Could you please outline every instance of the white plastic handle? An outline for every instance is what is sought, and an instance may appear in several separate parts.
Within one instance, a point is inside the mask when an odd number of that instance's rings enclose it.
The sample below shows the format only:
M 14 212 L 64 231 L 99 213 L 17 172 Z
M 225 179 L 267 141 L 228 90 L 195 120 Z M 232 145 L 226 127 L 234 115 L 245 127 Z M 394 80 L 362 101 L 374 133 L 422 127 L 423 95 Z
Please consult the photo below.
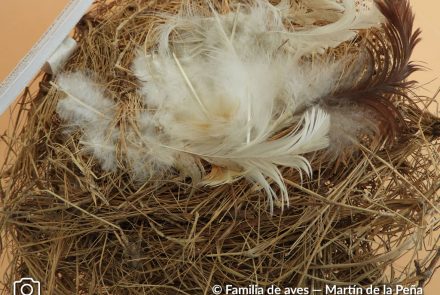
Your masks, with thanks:
M 68 4 L 58 16 L 55 21 L 15 68 L 0 85 L 0 115 L 11 105 L 16 98 L 38 73 L 46 62 L 54 53 L 69 33 L 91 6 L 94 0 L 71 0 Z

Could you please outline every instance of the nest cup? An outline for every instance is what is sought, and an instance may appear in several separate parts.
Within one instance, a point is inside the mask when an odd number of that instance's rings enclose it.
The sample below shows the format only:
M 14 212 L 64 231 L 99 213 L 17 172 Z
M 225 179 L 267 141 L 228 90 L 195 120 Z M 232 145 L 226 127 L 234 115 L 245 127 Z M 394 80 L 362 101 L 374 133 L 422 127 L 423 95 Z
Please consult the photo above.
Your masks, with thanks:
M 57 101 L 63 96 L 51 83 L 53 76 L 45 74 L 36 95 L 25 94 L 18 106 L 20 110 L 16 125 L 24 125 L 20 132 L 8 139 L 8 160 L 1 170 L 3 211 L 1 219 L 4 236 L 3 251 L 11 251 L 12 260 L 5 283 L 5 294 L 11 292 L 12 282 L 23 277 L 31 277 L 41 282 L 43 294 L 210 294 L 213 285 L 243 287 L 255 284 L 265 288 L 270 286 L 323 288 L 327 285 L 394 286 L 398 284 L 425 286 L 439 256 L 435 249 L 422 257 L 418 252 L 425 247 L 425 239 L 438 225 L 440 179 L 439 175 L 440 121 L 426 110 L 433 99 L 412 95 L 410 100 L 403 97 L 396 98 L 395 104 L 405 120 L 406 125 L 394 144 L 375 148 L 360 144 L 357 151 L 339 161 L 325 161 L 319 156 L 312 161 L 313 177 L 301 180 L 296 170 L 285 168 L 281 171 L 289 193 L 289 207 L 283 209 L 279 206 L 270 214 L 266 195 L 252 184 L 244 180 L 214 187 L 194 186 L 177 172 L 164 179 L 155 179 L 139 183 L 122 164 L 116 172 L 104 172 L 95 159 L 83 152 L 78 133 L 68 134 L 56 112 Z M 182 3 L 178 1 L 98 1 L 76 27 L 74 36 L 80 46 L 65 66 L 64 71 L 86 70 L 95 73 L 108 93 L 119 105 L 117 123 L 123 133 L 132 115 L 141 107 L 136 80 L 130 69 L 136 50 L 152 48 L 150 34 L 155 26 L 163 22 L 159 12 L 178 13 Z M 225 13 L 230 10 L 229 1 L 213 1 L 218 12 Z M 411 258 L 405 266 L 395 262 L 407 252 Z M 435 239 L 430 245 L 439 246 Z M 125 145 L 121 139 L 120 150 Z

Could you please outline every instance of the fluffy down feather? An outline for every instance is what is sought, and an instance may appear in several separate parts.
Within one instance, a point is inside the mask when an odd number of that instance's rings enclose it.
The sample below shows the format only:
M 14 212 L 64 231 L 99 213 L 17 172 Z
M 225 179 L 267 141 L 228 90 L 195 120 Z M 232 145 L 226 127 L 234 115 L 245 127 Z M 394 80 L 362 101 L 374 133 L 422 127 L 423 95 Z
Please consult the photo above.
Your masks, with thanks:
M 78 128 L 82 129 L 82 134 L 80 142 L 84 147 L 86 152 L 93 155 L 100 163 L 104 170 L 115 170 L 117 165 L 115 153 L 119 130 L 112 125 L 115 115 L 116 106 L 112 99 L 106 97 L 102 88 L 95 83 L 87 76 L 83 72 L 61 74 L 57 79 L 56 85 L 66 96 L 59 101 L 57 107 L 57 112 L 61 118 L 69 122 L 71 132 Z

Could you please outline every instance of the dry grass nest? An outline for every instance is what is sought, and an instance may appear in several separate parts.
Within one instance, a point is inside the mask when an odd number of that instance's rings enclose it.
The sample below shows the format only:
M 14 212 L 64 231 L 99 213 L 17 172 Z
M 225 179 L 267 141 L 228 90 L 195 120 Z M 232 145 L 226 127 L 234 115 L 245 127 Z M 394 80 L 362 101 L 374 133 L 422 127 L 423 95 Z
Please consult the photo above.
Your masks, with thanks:
M 434 232 L 438 226 L 440 175 L 440 120 L 425 110 L 434 100 L 413 95 L 412 101 L 402 98 L 396 102 L 407 124 L 395 143 L 372 151 L 364 145 L 342 163 L 314 161 L 314 177 L 301 182 L 296 171 L 287 169 L 282 172 L 290 194 L 290 207 L 269 214 L 266 195 L 245 181 L 214 187 L 194 187 L 177 173 L 171 178 L 145 182 L 141 185 L 134 183 L 123 168 L 114 173 L 104 173 L 92 158 L 82 153 L 76 136 L 66 136 L 55 110 L 60 94 L 50 83 L 52 76 L 45 74 L 36 95 L 25 94 L 18 105 L 19 113 L 15 126 L 23 126 L 13 137 L 2 137 L 8 144 L 8 159 L 1 171 L 3 251 L 11 251 L 12 259 L 3 291 L 9 294 L 12 281 L 22 277 L 30 276 L 42 282 L 43 294 L 211 294 L 210 286 L 230 284 L 242 288 L 254 283 L 264 287 L 273 284 L 281 287 L 302 286 L 321 288 L 325 285 L 392 285 L 399 284 L 423 286 L 427 283 L 439 257 Z M 74 31 L 80 47 L 66 65 L 65 70 L 89 69 L 102 77 L 108 92 L 121 101 L 121 131 L 125 120 L 137 106 L 136 82 L 129 69 L 136 47 L 145 45 L 150 28 L 162 20 L 153 13 L 157 11 L 177 11 L 180 3 L 169 1 L 97 2 Z M 407 266 L 396 262 L 404 253 L 409 253 Z M 228 8 L 226 2 L 217 3 L 221 11 Z M 429 251 L 423 257 L 420 251 L 424 249 Z M 426 240 L 428 236 L 432 238 L 428 247 Z

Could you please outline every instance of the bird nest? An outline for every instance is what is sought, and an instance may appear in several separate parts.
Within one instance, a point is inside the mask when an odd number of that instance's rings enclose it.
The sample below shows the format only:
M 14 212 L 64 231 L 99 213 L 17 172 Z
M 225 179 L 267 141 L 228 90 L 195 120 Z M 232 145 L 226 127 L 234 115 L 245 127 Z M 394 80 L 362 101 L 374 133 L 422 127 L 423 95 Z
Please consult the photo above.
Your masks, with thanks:
M 210 294 L 213 285 L 243 287 L 251 286 L 308 287 L 319 289 L 332 285 L 387 286 L 406 285 L 425 286 L 438 260 L 437 241 L 431 243 L 433 251 L 421 255 L 426 239 L 438 225 L 440 177 L 439 152 L 440 120 L 426 110 L 433 99 L 417 96 L 410 90 L 404 95 L 397 93 L 391 102 L 404 121 L 392 135 L 395 139 L 379 145 L 367 135 L 342 155 L 329 157 L 327 153 L 314 153 L 308 156 L 313 172 L 311 177 L 301 177 L 295 168 L 279 168 L 288 192 L 288 208 L 275 201 L 273 212 L 269 210 L 267 194 L 254 183 L 241 179 L 215 186 L 197 186 L 177 171 L 142 182 L 132 176 L 122 162 L 116 171 L 105 171 L 94 157 L 84 152 L 80 140 L 80 131 L 68 132 L 57 112 L 57 105 L 63 94 L 57 87 L 53 76 L 45 74 L 36 95 L 25 94 L 18 105 L 19 113 L 15 126 L 24 125 L 13 137 L 5 138 L 8 143 L 8 160 L 1 170 L 3 211 L 1 222 L 5 234 L 3 251 L 11 251 L 12 258 L 5 286 L 8 293 L 12 282 L 22 277 L 31 277 L 41 282 L 45 294 Z M 180 8 L 180 1 L 98 1 L 76 27 L 74 37 L 79 43 L 79 47 L 64 67 L 65 71 L 87 70 L 99 76 L 108 93 L 118 102 L 117 120 L 122 135 L 134 113 L 141 107 L 136 78 L 129 68 L 139 47 L 150 48 L 152 29 L 163 22 L 162 12 L 176 14 Z M 224 14 L 230 10 L 228 1 L 213 1 L 217 11 Z M 121 135 L 117 156 L 122 157 L 124 143 Z M 400 258 L 409 253 L 411 259 L 404 267 Z M 209 174 L 219 167 L 203 163 Z M 344 45 L 333 49 L 335 55 L 342 54 Z

